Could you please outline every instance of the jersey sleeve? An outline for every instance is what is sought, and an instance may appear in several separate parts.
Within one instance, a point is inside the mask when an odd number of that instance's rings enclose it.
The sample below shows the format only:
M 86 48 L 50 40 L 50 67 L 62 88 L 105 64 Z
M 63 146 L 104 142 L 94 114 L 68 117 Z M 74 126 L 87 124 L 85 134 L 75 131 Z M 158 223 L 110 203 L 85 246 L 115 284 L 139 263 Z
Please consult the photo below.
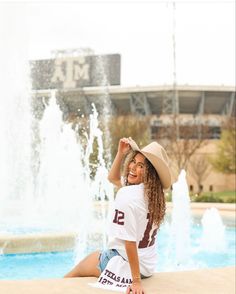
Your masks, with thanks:
M 110 237 L 117 238 L 122 240 L 133 241 L 137 241 L 137 226 L 136 211 L 134 203 L 132 202 L 132 198 L 129 194 L 129 190 L 125 187 L 120 189 L 119 194 L 120 195 L 117 195 L 111 217 L 111 222 L 109 230 L 109 233 Z

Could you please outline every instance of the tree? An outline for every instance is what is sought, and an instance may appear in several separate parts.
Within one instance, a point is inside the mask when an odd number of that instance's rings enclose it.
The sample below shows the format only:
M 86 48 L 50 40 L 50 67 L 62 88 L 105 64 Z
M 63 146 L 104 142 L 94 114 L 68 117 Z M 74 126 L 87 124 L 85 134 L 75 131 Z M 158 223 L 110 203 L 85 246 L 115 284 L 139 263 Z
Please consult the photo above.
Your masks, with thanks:
M 189 162 L 193 155 L 202 147 L 207 143 L 209 129 L 206 123 L 202 125 L 200 122 L 196 121 L 187 122 L 183 120 L 183 118 L 177 116 L 169 117 L 169 123 L 164 127 L 160 127 L 157 133 L 157 139 L 163 146 L 166 150 L 171 160 L 172 170 L 174 169 L 178 175 L 180 171 L 182 169 L 187 170 Z
M 232 123 L 227 123 L 227 124 L 222 131 L 221 138 L 219 142 L 217 144 L 217 151 L 215 156 L 210 157 L 210 161 L 213 167 L 216 171 L 221 172 L 227 174 L 234 174 L 236 173 L 235 160 L 235 147 L 236 149 L 235 142 L 236 138 L 235 137 L 236 130 L 235 129 L 235 120 L 231 118 L 230 122 Z
M 191 174 L 195 180 L 197 184 L 198 188 L 198 192 L 196 192 L 200 195 L 202 191 L 202 184 L 204 180 L 208 177 L 211 171 L 211 167 L 207 158 L 206 155 L 202 154 L 196 154 L 190 161 L 190 168 Z
M 149 117 L 145 117 L 130 115 L 118 115 L 120 116 L 115 116 L 111 117 L 110 121 L 110 125 L 109 127 L 112 140 L 111 139 L 112 144 L 111 146 L 112 160 L 115 157 L 117 150 L 119 139 L 123 137 L 132 137 L 137 143 L 140 147 L 147 145 L 150 141 L 150 119 Z

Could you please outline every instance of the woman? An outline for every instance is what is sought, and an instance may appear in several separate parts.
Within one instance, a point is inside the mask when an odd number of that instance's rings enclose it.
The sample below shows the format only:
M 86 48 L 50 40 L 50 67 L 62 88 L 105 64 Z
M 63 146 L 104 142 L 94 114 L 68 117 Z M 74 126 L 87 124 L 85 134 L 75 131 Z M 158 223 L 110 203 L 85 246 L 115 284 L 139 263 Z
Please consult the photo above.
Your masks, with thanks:
M 140 279 L 151 276 L 155 269 L 156 254 L 155 239 L 157 231 L 164 217 L 165 211 L 165 200 L 163 190 L 168 188 L 171 184 L 171 176 L 168 164 L 168 158 L 165 151 L 162 146 L 155 142 L 153 142 L 140 150 L 136 143 L 130 138 L 122 138 L 119 143 L 118 151 L 110 171 L 108 178 L 111 182 L 119 188 L 114 205 L 112 220 L 110 227 L 108 250 L 101 252 L 94 252 L 81 261 L 72 271 L 68 273 L 65 277 L 78 277 L 93 276 L 98 277 L 105 268 L 109 260 L 116 255 L 120 255 L 129 262 L 132 278 L 132 283 L 125 293 L 143 294 L 144 290 Z M 121 167 L 122 169 L 123 177 L 121 177 Z

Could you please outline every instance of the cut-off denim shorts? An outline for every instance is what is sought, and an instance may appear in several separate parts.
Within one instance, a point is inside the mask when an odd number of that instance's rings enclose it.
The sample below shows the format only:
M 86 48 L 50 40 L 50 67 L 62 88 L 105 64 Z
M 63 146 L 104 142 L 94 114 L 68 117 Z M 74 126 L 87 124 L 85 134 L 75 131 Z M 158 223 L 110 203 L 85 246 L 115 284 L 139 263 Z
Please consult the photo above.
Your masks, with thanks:
M 98 267 L 101 272 L 103 272 L 107 265 L 110 259 L 115 256 L 119 255 L 118 251 L 115 249 L 110 249 L 102 251 L 99 257 L 99 262 Z
M 110 249 L 102 251 L 99 257 L 99 261 L 98 268 L 101 272 L 103 272 L 107 265 L 110 259 L 115 256 L 120 255 L 118 251 L 115 249 Z M 149 277 L 143 276 L 145 275 L 140 274 L 141 279 L 144 279 Z

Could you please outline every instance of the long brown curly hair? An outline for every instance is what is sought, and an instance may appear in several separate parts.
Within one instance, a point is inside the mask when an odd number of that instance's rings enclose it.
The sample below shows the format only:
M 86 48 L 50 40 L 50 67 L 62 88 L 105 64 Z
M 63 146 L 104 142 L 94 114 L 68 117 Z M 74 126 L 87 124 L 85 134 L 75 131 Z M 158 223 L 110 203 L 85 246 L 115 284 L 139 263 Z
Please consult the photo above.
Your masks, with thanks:
M 148 208 L 150 216 L 151 221 L 159 228 L 161 224 L 164 219 L 166 208 L 165 198 L 162 185 L 159 176 L 157 172 L 149 160 L 145 157 L 144 165 L 145 165 L 143 181 L 144 187 L 144 194 L 145 198 L 148 202 Z M 124 161 L 122 173 L 124 180 L 124 185 L 129 185 L 127 178 L 128 178 L 129 168 L 129 164 L 139 152 L 131 150 L 126 156 Z

